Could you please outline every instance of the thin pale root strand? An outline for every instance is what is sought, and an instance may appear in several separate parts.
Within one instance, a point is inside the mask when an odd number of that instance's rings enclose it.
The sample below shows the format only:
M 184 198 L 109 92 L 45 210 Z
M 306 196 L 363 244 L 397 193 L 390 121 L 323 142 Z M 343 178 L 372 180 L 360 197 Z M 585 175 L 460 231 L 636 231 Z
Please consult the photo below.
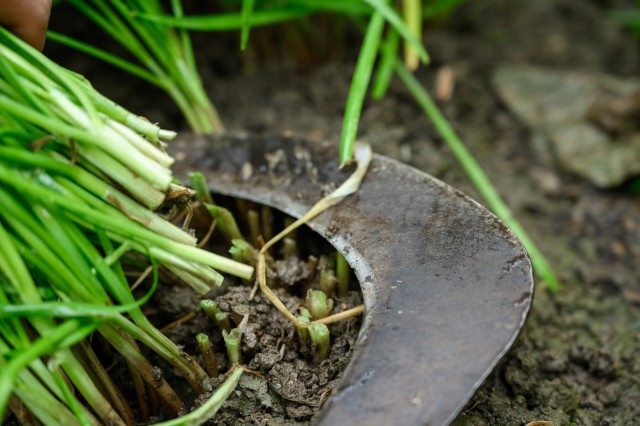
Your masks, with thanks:
M 337 204 L 349 195 L 357 191 L 372 159 L 372 153 L 369 145 L 361 143 L 356 143 L 354 152 L 358 167 L 350 177 L 338 188 L 317 202 L 304 216 L 297 220 L 270 240 L 263 246 L 258 255 L 257 276 L 260 288 L 265 295 L 281 313 L 299 329 L 306 329 L 309 325 L 301 324 L 269 287 L 266 280 L 266 263 L 265 256 L 268 249 L 295 229 L 309 221 L 327 209 Z M 364 311 L 363 305 L 322 319 L 316 322 L 327 324 L 359 315 Z

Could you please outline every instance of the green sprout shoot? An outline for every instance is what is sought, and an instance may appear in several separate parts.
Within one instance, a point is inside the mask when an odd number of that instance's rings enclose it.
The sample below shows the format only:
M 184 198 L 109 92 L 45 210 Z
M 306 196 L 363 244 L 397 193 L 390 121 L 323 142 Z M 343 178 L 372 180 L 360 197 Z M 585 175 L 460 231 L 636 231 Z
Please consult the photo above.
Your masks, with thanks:
M 423 18 L 421 8 L 422 10 L 422 0 L 403 0 L 403 17 L 409 29 L 416 39 L 420 40 L 422 36 L 422 22 Z M 418 53 L 414 47 L 409 43 L 405 41 L 404 52 L 405 64 L 408 69 L 413 70 L 417 69 L 419 62 L 419 58 Z
M 344 256 L 339 252 L 337 252 L 336 261 L 336 266 L 338 285 L 338 289 L 337 294 L 342 297 L 346 296 L 349 289 L 351 272 L 349 265 Z
M 286 236 L 283 240 L 282 249 L 282 253 L 285 259 L 293 258 L 298 256 L 297 240 Z
M 338 282 L 335 271 L 336 271 L 336 256 L 328 256 L 322 255 L 319 259 L 317 267 L 319 271 L 319 289 L 323 291 L 328 297 L 334 297 L 336 294 L 336 286 Z
M 213 218 L 217 223 L 217 228 L 228 242 L 236 239 L 245 240 L 240 231 L 236 221 L 232 213 L 227 209 L 217 205 L 205 204 L 205 206 Z
M 218 377 L 219 373 L 218 366 L 213 349 L 212 343 L 207 335 L 203 333 L 199 333 L 196 337 L 198 347 L 201 355 L 208 375 L 213 378 Z
M 203 173 L 199 171 L 193 171 L 188 174 L 189 181 L 192 187 L 196 192 L 196 196 L 197 200 L 204 203 L 213 204 L 213 200 L 205 178 Z
M 302 314 L 297 317 L 299 323 L 307 328 L 296 328 L 296 332 L 298 335 L 298 341 L 300 344 L 300 349 L 303 349 L 309 346 L 309 330 L 308 328 L 311 321 L 309 318 L 310 314 L 308 310 L 306 313 L 307 315 Z
M 313 362 L 317 365 L 329 357 L 330 349 L 330 335 L 328 327 L 324 324 L 316 322 L 312 322 L 308 327 L 309 336 L 313 345 L 312 344 L 313 352 Z
M 308 318 L 311 318 L 311 314 L 307 308 L 303 307 L 299 307 L 300 315 L 300 316 L 304 316 Z
M 330 315 L 334 305 L 334 300 L 327 298 L 327 295 L 323 291 L 310 289 L 307 293 L 306 299 L 307 307 L 311 314 L 312 318 L 317 319 L 321 319 L 329 316 Z
M 338 280 L 335 275 L 334 271 L 329 269 L 324 269 L 320 271 L 319 284 L 320 290 L 327 295 L 335 295 L 335 288 L 338 282 Z
M 240 346 L 241 342 L 242 334 L 240 327 L 233 329 L 229 331 L 223 330 L 222 333 L 227 352 L 231 365 L 237 365 L 241 364 L 242 360 L 240 350 Z
M 231 257 L 236 261 L 252 265 L 255 265 L 256 261 L 257 252 L 251 244 L 242 239 L 231 239 L 232 246 L 229 250 Z
M 218 327 L 223 333 L 231 331 L 231 324 L 227 313 L 222 312 L 218 312 L 215 316 L 215 321 Z
M 219 314 L 219 309 L 215 301 L 209 299 L 205 299 L 200 302 L 200 306 L 201 308 L 209 318 L 215 321 L 216 320 L 215 316 L 218 312 Z

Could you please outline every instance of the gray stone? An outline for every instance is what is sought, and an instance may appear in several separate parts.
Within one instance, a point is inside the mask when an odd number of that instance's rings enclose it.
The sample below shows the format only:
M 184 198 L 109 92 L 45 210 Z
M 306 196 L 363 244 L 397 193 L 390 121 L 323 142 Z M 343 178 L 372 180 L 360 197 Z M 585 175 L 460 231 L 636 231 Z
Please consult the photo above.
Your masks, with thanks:
M 588 180 L 599 188 L 609 188 L 617 186 L 632 177 L 640 174 L 640 130 L 637 125 L 640 114 L 640 79 L 621 79 L 603 75 L 541 69 L 528 66 L 506 66 L 498 69 L 494 75 L 493 84 L 500 97 L 516 116 L 531 129 L 534 135 L 542 135 L 548 139 L 557 163 L 564 169 Z

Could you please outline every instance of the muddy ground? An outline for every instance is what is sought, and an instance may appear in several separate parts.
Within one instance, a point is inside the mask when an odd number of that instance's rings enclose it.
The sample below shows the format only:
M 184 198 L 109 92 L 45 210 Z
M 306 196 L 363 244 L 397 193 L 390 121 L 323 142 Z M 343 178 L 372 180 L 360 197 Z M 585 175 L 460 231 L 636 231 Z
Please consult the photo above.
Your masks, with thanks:
M 530 1 L 482 0 L 468 3 L 450 17 L 431 22 L 424 39 L 433 63 L 416 74 L 433 93 L 438 69 L 449 67 L 457 78 L 452 99 L 440 102 L 443 111 L 516 215 L 551 262 L 563 286 L 554 294 L 539 282 L 532 313 L 519 341 L 456 421 L 461 425 L 522 425 L 535 420 L 547 420 L 559 425 L 634 425 L 640 417 L 640 197 L 632 181 L 603 190 L 557 161 L 554 150 L 542 141 L 544 129 L 534 129 L 499 97 L 493 82 L 495 71 L 503 65 L 520 64 L 540 66 L 550 75 L 568 70 L 586 73 L 602 72 L 623 78 L 634 78 L 640 69 L 638 41 L 615 26 L 607 14 L 615 6 L 634 4 L 630 1 L 542 0 Z M 255 31 L 251 38 L 266 37 L 274 43 L 268 49 L 254 41 L 247 54 L 237 52 L 237 36 L 197 35 L 195 45 L 206 46 L 198 53 L 206 84 L 227 128 L 266 133 L 290 132 L 333 141 L 339 140 L 341 118 L 358 45 L 357 37 L 343 35 L 353 45 L 330 54 L 310 55 L 266 31 Z M 377 152 L 392 156 L 433 175 L 479 199 L 477 194 L 448 148 L 399 82 L 395 80 L 386 99 L 367 102 L 360 126 L 360 138 L 371 143 Z M 141 85 L 83 59 L 74 58 L 71 65 L 91 79 L 97 87 L 132 109 L 168 126 L 183 127 L 177 113 L 162 100 L 165 96 L 155 90 L 141 90 Z M 301 40 L 323 39 L 322 33 Z

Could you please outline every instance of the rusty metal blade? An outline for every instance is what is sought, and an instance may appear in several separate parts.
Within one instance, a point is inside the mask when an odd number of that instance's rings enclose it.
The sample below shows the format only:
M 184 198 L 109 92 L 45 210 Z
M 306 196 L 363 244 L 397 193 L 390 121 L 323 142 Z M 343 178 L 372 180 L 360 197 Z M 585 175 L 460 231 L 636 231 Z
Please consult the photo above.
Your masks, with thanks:
M 450 423 L 512 345 L 525 321 L 533 296 L 533 280 L 530 262 L 523 247 L 512 232 L 490 212 L 468 197 L 433 177 L 386 157 L 376 156 L 359 192 L 308 224 L 346 256 L 361 283 L 366 312 L 357 348 L 339 386 L 317 419 L 318 425 L 445 425 Z M 186 175 L 186 170 L 201 170 L 206 176 L 213 191 L 269 205 L 298 218 L 320 198 L 327 185 L 340 184 L 350 172 L 338 170 L 335 150 L 326 144 L 293 138 L 240 135 L 213 136 L 192 137 L 174 142 L 170 151 L 180 159 L 177 174 Z

